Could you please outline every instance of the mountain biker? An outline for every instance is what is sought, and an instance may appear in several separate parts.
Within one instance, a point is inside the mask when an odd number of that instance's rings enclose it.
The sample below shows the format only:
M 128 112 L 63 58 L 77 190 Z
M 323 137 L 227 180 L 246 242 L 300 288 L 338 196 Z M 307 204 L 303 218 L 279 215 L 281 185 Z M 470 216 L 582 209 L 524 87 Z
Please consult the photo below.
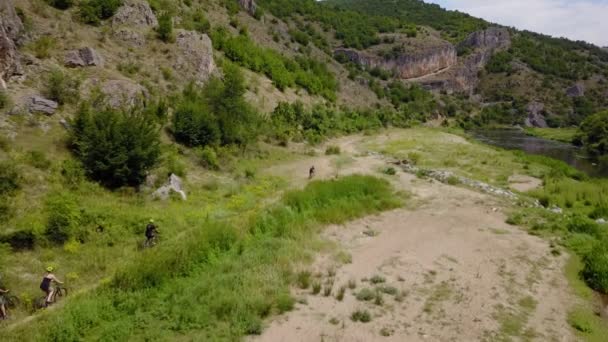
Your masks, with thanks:
M 146 241 L 146 245 L 148 245 L 148 246 L 152 244 L 154 239 L 158 233 L 157 227 L 154 223 L 154 219 L 150 219 L 149 222 L 146 227 L 145 234 L 147 240 Z
M 3 295 L 11 291 L 7 289 L 5 289 L 0 283 L 0 319 L 2 319 L 2 320 L 7 318 L 7 311 L 6 306 L 7 302 Z
M 51 265 L 46 268 L 46 273 L 40 285 L 40 289 L 47 294 L 45 302 L 46 307 L 52 303 L 52 298 L 55 290 L 52 286 L 53 282 L 60 284 L 64 284 L 52 273 L 54 269 Z
M 314 177 L 315 173 L 315 168 L 316 167 L 312 166 L 311 167 L 309 170 L 309 179 L 312 179 Z

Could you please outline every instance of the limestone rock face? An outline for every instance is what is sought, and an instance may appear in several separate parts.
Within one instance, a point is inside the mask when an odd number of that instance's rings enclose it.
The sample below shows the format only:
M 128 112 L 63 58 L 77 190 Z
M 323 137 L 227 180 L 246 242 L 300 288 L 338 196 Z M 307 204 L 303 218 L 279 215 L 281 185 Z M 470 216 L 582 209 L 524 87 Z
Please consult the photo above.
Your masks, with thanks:
M 158 26 L 158 21 L 147 1 L 143 0 L 128 0 L 121 6 L 113 17 L 112 22 L 113 25 L 118 26 L 122 25 L 138 27 L 154 27 Z
M 253 16 L 255 14 L 257 6 L 254 0 L 238 0 L 241 7 L 246 10 L 249 14 Z
M 65 65 L 69 67 L 74 67 L 97 66 L 103 66 L 104 62 L 103 57 L 95 50 L 89 47 L 85 47 L 77 50 L 73 50 L 66 53 L 64 60 Z
M 101 92 L 106 96 L 105 101 L 107 105 L 113 108 L 132 107 L 142 105 L 149 96 L 147 89 L 140 85 L 128 80 L 107 80 L 100 87 Z
M 528 116 L 525 120 L 525 125 L 528 127 L 537 127 L 544 128 L 548 127 L 545 117 L 543 114 L 545 108 L 544 104 L 536 101 L 532 101 L 534 102 L 529 103 L 526 109 Z
M 485 49 L 483 50 L 492 49 L 490 50 L 497 49 L 507 48 L 511 45 L 511 40 L 509 31 L 505 28 L 491 27 L 485 30 L 475 32 L 471 34 L 459 45 L 463 47 L 469 47 L 475 49 Z
M 170 197 L 171 191 L 176 193 L 183 199 L 181 200 L 186 200 L 187 198 L 185 191 L 183 190 L 181 178 L 175 175 L 176 174 L 171 174 L 166 182 L 163 186 L 159 188 L 153 193 L 153 197 L 158 198 L 162 200 L 166 200 Z
M 158 25 L 158 21 L 154 13 L 146 0 L 127 0 L 118 10 L 112 19 L 113 35 L 115 39 L 123 42 L 133 47 L 141 47 L 145 45 L 146 41 L 146 32 Z
M 577 83 L 566 90 L 566 95 L 570 97 L 581 97 L 585 95 L 585 88 L 583 84 L 581 83 Z
M 385 70 L 393 70 L 400 79 L 408 79 L 420 77 L 426 75 L 451 67 L 457 63 L 457 53 L 455 47 L 447 43 L 442 46 L 433 47 L 420 52 L 408 54 L 402 54 L 388 59 L 376 56 L 372 56 L 352 49 L 336 49 L 335 54 L 352 62 L 370 68 L 378 67 Z
M 58 107 L 58 103 L 54 101 L 47 99 L 37 95 L 35 95 L 28 98 L 26 102 L 27 108 L 29 112 L 34 113 L 39 113 L 49 115 L 53 115 Z
M 179 30 L 176 37 L 177 53 L 175 64 L 175 69 L 200 84 L 208 80 L 216 68 L 213 57 L 213 47 L 210 39 L 206 34 L 190 31 Z
M 20 19 L 16 14 L 12 0 L 1 0 L 0 3 L 0 80 L 0 84 L 3 84 L 10 76 L 21 73 L 21 69 L 20 65 L 18 52 L 16 46 L 17 42 L 20 37 L 23 30 L 23 25 Z

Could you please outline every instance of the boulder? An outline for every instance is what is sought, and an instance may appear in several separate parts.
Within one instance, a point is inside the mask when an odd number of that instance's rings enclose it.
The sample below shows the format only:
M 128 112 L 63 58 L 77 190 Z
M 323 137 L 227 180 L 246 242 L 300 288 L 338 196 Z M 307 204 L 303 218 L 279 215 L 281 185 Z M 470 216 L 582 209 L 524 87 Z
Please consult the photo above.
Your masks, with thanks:
M 545 117 L 543 113 L 545 108 L 544 104 L 536 101 L 532 101 L 534 102 L 529 103 L 526 109 L 528 115 L 524 122 L 527 127 L 537 127 L 544 128 L 548 127 Z
M 29 97 L 26 102 L 27 108 L 30 113 L 39 113 L 43 114 L 50 115 L 54 114 L 59 106 L 57 102 L 53 101 L 37 95 L 32 95 L 34 96 Z
M 597 219 L 596 222 L 598 224 L 603 225 L 607 223 L 607 221 L 603 218 L 599 218 L 601 219 Z
M 566 95 L 570 97 L 581 97 L 585 95 L 585 86 L 581 83 L 577 83 L 566 90 Z
M 133 107 L 143 105 L 149 96 L 147 89 L 140 85 L 129 80 L 108 80 L 103 83 L 100 88 L 103 95 L 105 95 L 105 103 L 109 106 L 113 108 Z
M 136 27 L 154 27 L 158 26 L 158 21 L 147 1 L 141 0 L 126 0 L 113 17 L 112 22 L 113 26 L 120 26 L 122 25 Z
M 146 43 L 146 38 L 144 34 L 135 30 L 127 28 L 120 28 L 114 31 L 113 36 L 116 40 L 121 41 L 132 47 L 138 47 L 136 48 L 143 47 Z
M 85 47 L 77 50 L 68 51 L 65 56 L 64 61 L 65 65 L 69 67 L 74 67 L 97 66 L 103 66 L 104 62 L 103 58 L 97 51 L 89 47 Z
M 19 61 L 19 57 L 16 45 L 20 37 L 23 30 L 23 25 L 20 19 L 16 14 L 12 0 L 2 0 L 0 3 L 0 81 L 2 83 L 12 76 L 21 73 L 21 69 Z
M 170 196 L 171 192 L 177 193 L 182 199 L 182 200 L 186 200 L 187 198 L 186 194 L 182 187 L 182 179 L 174 174 L 171 174 L 168 179 L 166 183 L 155 191 L 152 196 L 159 199 L 163 200 L 167 200 Z
M 257 6 L 254 0 L 238 0 L 241 7 L 245 10 L 251 15 L 255 15 L 256 10 Z
M 177 53 L 175 60 L 175 69 L 185 75 L 189 75 L 191 79 L 197 83 L 201 84 L 208 80 L 216 68 L 213 57 L 213 49 L 211 40 L 206 34 L 190 31 L 179 30 L 176 37 Z

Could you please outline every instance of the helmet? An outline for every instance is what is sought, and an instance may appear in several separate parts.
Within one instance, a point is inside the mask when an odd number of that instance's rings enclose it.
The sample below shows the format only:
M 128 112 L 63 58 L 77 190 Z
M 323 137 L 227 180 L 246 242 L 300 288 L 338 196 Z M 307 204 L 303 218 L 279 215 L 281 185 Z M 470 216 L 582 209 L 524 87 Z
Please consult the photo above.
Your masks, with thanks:
M 50 266 L 49 265 L 46 269 L 47 272 L 52 272 L 54 269 L 54 267 Z
M 150 223 L 154 223 L 154 219 L 150 219 L 149 222 Z

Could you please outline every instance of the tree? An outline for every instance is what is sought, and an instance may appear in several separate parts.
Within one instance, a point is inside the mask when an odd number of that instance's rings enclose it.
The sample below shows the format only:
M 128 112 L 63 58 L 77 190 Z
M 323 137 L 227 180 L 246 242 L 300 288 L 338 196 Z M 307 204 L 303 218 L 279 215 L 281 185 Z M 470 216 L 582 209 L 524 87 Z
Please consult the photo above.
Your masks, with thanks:
M 595 157 L 600 157 L 608 154 L 608 111 L 603 111 L 588 117 L 583 121 L 580 127 L 580 132 L 577 139 L 590 154 Z
M 159 131 L 154 117 L 137 108 L 125 110 L 118 110 L 110 108 L 104 108 L 97 110 L 85 105 L 78 113 L 73 122 L 73 128 L 71 132 L 71 138 L 75 154 L 82 162 L 88 176 L 111 188 L 127 185 L 134 186 L 141 184 L 144 180 L 147 172 L 157 161 L 160 155 L 160 148 Z

